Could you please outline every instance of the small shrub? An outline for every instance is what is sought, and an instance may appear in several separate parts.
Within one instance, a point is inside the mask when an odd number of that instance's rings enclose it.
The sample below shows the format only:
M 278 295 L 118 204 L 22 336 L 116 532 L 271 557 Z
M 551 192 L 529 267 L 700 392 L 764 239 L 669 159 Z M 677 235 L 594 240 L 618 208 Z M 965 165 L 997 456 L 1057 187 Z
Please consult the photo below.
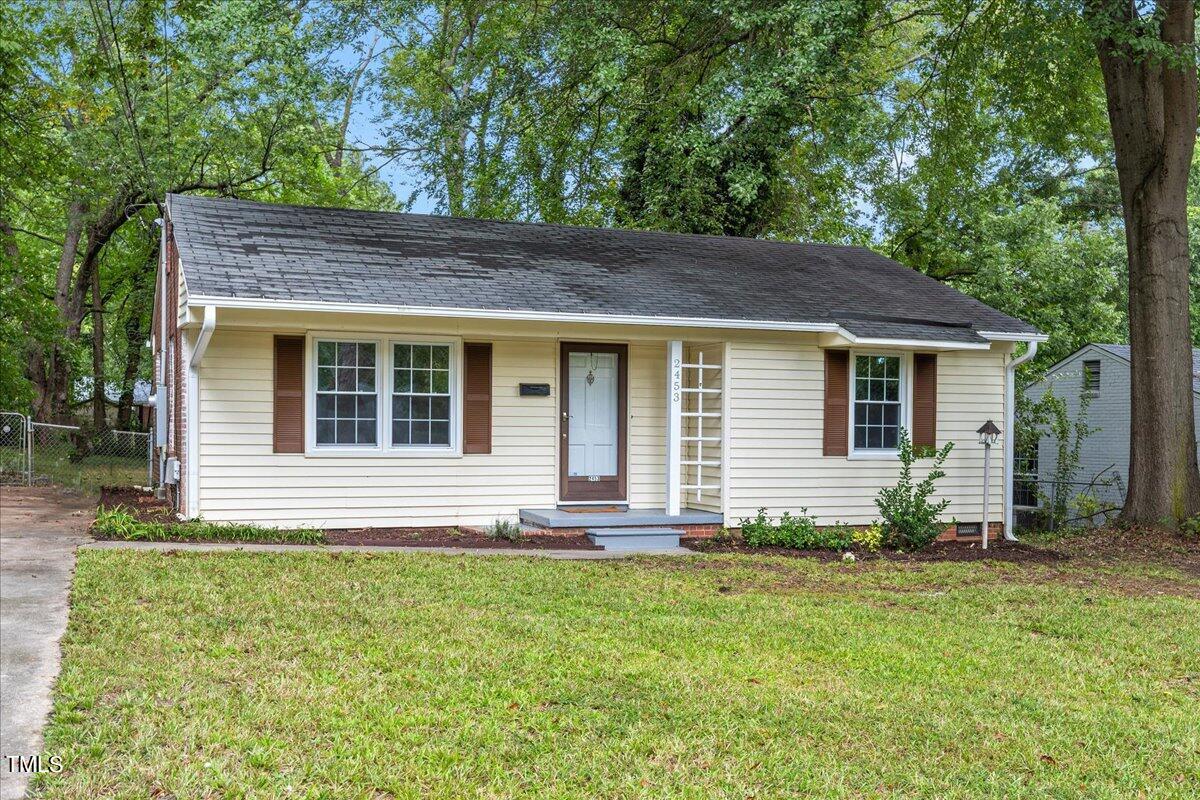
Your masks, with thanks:
M 717 545 L 731 545 L 736 542 L 736 538 L 729 528 L 722 526 L 710 539 L 711 543 Z
M 1182 521 L 1180 525 L 1180 529 L 1184 534 L 1195 537 L 1200 535 L 1200 515 L 1196 515 Z
M 774 527 L 767 516 L 765 508 L 759 508 L 755 519 L 745 518 L 740 521 L 740 525 L 742 537 L 746 544 L 751 547 L 760 547 L 772 544 L 775 536 Z
M 501 540 L 511 542 L 516 542 L 521 540 L 523 534 L 519 524 L 511 520 L 497 519 L 494 524 L 487 529 L 488 537 L 494 540 Z
M 878 552 L 883 546 L 885 535 L 884 527 L 876 522 L 863 529 L 855 529 L 852 533 L 852 538 L 855 548 L 868 552 Z
M 918 483 L 913 481 L 912 468 L 918 457 L 915 453 L 907 431 L 902 427 L 899 432 L 899 455 L 901 466 L 900 476 L 896 486 L 882 488 L 875 499 L 886 529 L 886 544 L 904 550 L 922 549 L 935 540 L 943 528 L 939 518 L 949 504 L 949 500 L 930 502 L 936 480 L 945 476 L 943 465 L 953 446 L 951 441 L 933 455 L 933 462 L 926 477 Z
M 809 515 L 806 508 L 802 508 L 797 516 L 788 511 L 783 512 L 777 524 L 772 523 L 764 508 L 760 508 L 755 518 L 741 520 L 742 536 L 748 546 L 753 547 L 773 546 L 808 550 L 813 549 L 846 550 L 853 544 L 851 528 L 844 525 L 837 525 L 821 529 L 816 526 L 815 518 Z

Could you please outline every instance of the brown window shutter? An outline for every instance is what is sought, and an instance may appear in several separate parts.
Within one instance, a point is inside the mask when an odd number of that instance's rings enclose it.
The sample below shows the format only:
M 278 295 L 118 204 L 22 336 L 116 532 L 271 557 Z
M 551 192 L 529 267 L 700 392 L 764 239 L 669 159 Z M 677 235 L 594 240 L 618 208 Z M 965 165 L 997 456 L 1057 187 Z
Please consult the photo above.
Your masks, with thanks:
M 304 364 L 305 338 L 296 336 L 276 336 L 274 340 L 274 416 L 273 450 L 278 453 L 304 453 Z
M 844 350 L 825 350 L 825 373 L 823 453 L 827 456 L 848 456 L 848 431 L 849 419 L 848 414 L 849 392 L 849 352 Z
M 470 454 L 486 454 L 491 452 L 492 434 L 492 343 L 466 343 L 463 347 L 463 452 Z
M 913 386 L 912 445 L 917 452 L 936 448 L 937 384 L 937 355 L 929 353 L 915 353 L 913 357 Z

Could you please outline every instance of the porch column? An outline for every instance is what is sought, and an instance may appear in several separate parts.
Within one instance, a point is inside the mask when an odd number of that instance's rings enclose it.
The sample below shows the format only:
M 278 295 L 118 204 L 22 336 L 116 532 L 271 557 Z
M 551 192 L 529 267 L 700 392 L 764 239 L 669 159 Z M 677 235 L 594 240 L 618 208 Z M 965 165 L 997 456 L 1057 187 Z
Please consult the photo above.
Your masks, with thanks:
M 680 514 L 681 480 L 681 445 L 683 345 L 681 340 L 668 341 L 667 352 L 667 415 L 666 438 L 666 513 L 670 515 Z

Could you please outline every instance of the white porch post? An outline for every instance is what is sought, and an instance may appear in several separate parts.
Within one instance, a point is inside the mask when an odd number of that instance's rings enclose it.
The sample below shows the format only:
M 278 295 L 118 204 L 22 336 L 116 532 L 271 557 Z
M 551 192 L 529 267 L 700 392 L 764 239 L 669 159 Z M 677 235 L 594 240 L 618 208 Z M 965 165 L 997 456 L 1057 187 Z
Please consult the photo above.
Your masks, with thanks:
M 681 508 L 681 445 L 682 423 L 682 381 L 683 355 L 682 340 L 673 340 L 668 342 L 667 353 L 667 417 L 666 440 L 666 513 L 670 515 L 679 515 Z

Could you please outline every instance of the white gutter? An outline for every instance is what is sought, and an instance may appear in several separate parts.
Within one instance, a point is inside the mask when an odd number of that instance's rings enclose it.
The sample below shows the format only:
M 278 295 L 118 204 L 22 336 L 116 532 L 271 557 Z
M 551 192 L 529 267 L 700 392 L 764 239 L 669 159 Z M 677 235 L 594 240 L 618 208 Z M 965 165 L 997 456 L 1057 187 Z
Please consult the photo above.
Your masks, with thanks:
M 234 309 L 269 310 L 372 314 L 382 315 L 571 323 L 585 323 L 802 332 L 829 333 L 836 334 L 855 344 L 961 350 L 990 348 L 990 343 L 871 338 L 859 338 L 835 322 L 799 322 L 795 321 L 609 314 L 549 312 L 528 310 L 411 306 L 345 302 L 233 297 L 207 295 L 189 295 L 188 306 L 217 306 Z M 992 332 L 978 332 L 981 337 L 993 341 L 1045 341 L 1045 336 L 1038 334 Z
M 1028 343 L 1048 341 L 1050 335 L 1039 333 L 1020 333 L 985 331 L 978 331 L 979 335 L 992 341 L 1001 341 L 1024 342 Z
M 1006 367 L 1005 384 L 1004 468 L 1003 483 L 1003 506 L 1004 510 L 1003 529 L 1004 538 L 1008 541 L 1017 541 L 1013 527 L 1013 507 L 1012 498 L 1014 479 L 1015 435 L 1014 429 L 1015 419 L 1015 376 L 1016 368 L 1033 358 L 1037 353 L 1039 342 L 1047 338 L 1043 337 L 1027 339 L 1027 350 L 1022 354 L 1012 359 Z
M 910 339 L 891 339 L 875 337 L 869 338 L 857 337 L 844 330 L 841 335 L 846 338 L 853 344 L 866 347 L 876 346 L 881 347 L 896 347 L 909 349 L 926 350 L 987 350 L 991 348 L 991 342 L 964 342 Z
M 431 307 L 319 301 L 304 301 L 195 295 L 189 297 L 189 305 L 215 305 L 227 308 L 373 314 L 430 317 L 553 322 L 568 323 L 589 323 L 747 329 L 838 333 L 841 327 L 835 323 L 814 323 L 747 320 L 716 318 L 697 318 L 633 315 L 546 312 L 529 310 L 485 309 L 458 307 Z
M 186 415 L 187 419 L 186 442 L 186 512 L 188 517 L 193 518 L 200 516 L 198 483 L 199 447 L 199 367 L 206 351 L 216 325 L 216 306 L 209 305 L 204 308 L 203 321 L 194 345 L 190 349 L 187 360 L 188 369 Z

